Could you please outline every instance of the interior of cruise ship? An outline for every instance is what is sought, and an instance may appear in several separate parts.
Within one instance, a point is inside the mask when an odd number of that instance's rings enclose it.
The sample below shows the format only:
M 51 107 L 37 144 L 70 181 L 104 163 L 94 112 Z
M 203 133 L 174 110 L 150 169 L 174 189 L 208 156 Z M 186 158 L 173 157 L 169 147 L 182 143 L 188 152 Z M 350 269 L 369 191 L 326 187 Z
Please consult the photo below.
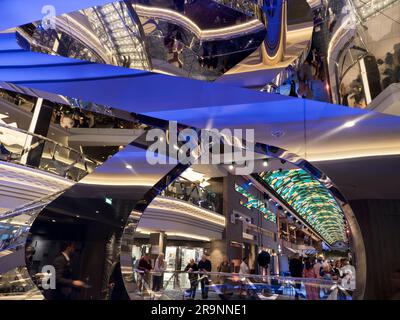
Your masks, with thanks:
M 0 4 L 0 300 L 93 301 L 104 300 L 163 301 L 193 300 L 210 303 L 259 300 L 266 304 L 275 300 L 334 301 L 351 304 L 355 300 L 400 300 L 400 190 L 400 105 L 398 100 L 400 81 L 400 1 L 318 0 L 83 0 L 78 1 L 6 0 Z

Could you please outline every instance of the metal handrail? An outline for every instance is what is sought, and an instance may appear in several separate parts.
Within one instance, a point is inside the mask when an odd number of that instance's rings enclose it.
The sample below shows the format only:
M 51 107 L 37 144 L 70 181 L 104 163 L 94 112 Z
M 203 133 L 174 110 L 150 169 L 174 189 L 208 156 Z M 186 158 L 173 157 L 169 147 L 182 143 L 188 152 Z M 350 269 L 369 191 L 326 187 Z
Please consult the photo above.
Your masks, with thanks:
M 20 215 L 22 210 L 30 211 L 38 209 L 46 205 L 64 192 L 65 191 L 59 191 L 59 192 L 46 196 L 38 200 L 35 200 L 24 204 L 19 207 L 11 209 L 1 214 L 0 215 L 0 221 L 3 220 L 9 219 L 16 216 Z
M 48 138 L 41 135 L 37 134 L 18 128 L 0 123 L 0 127 L 19 132 L 39 139 L 50 143 L 56 146 L 66 150 L 74 152 L 80 155 L 81 155 L 82 159 L 95 165 L 99 165 L 102 163 L 94 159 L 88 157 L 79 151 L 68 146 L 66 146 L 61 143 Z M 22 151 L 27 152 L 25 149 Z
M 181 176 L 178 178 L 181 179 L 188 183 L 195 185 L 195 186 L 208 195 L 214 194 L 218 195 L 218 193 L 210 191 L 201 186 L 197 183 L 185 178 Z M 170 187 L 172 187 L 174 183 L 180 183 L 178 182 L 180 181 L 176 180 L 169 184 L 163 191 L 163 192 L 166 197 L 170 196 L 166 193 L 171 193 L 175 195 L 176 196 L 181 195 L 171 190 Z M 196 204 L 186 199 L 181 199 L 177 197 L 174 197 L 179 200 L 183 200 L 192 204 Z M 184 196 L 188 196 L 190 200 L 190 197 L 191 193 L 185 193 Z M 218 212 L 216 208 L 213 208 L 212 212 L 213 211 L 220 214 L 220 212 Z M 207 201 L 209 199 L 199 199 L 201 200 L 205 200 Z M 216 202 L 211 204 L 216 205 Z M 199 208 L 200 207 L 202 205 L 198 204 Z
M 311 283 L 325 285 L 333 285 L 337 282 L 334 280 L 330 280 L 318 278 L 309 278 L 293 277 L 274 275 L 263 275 L 251 274 L 235 273 L 217 272 L 209 271 L 211 272 L 201 271 L 194 271 L 190 272 L 182 270 L 166 270 L 162 273 L 186 274 L 194 274 L 210 276 L 219 276 L 232 277 L 247 278 L 258 279 L 263 281 L 268 280 L 275 280 L 296 282 Z M 145 274 L 146 272 L 142 270 L 138 269 L 134 269 L 134 272 L 141 274 Z M 158 271 L 147 271 L 148 274 L 153 274 L 158 275 L 161 273 Z

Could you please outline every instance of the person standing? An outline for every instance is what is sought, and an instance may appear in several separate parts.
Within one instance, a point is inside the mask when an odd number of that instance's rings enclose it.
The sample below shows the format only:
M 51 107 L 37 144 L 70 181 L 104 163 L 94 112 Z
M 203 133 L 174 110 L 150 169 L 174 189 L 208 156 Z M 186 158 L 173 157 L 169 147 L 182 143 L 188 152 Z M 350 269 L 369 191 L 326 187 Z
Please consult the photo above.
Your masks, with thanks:
M 356 274 L 354 266 L 351 265 L 348 259 L 344 259 L 343 261 L 343 265 L 340 270 L 342 279 L 341 280 L 341 285 L 346 291 L 351 297 L 356 287 Z
M 162 288 L 162 284 L 163 274 L 166 268 L 166 263 L 164 259 L 164 254 L 162 253 L 160 253 L 157 258 L 155 262 L 154 268 L 153 281 L 153 291 L 157 292 L 158 291 Z
M 322 278 L 321 274 L 322 272 L 322 261 L 323 261 L 321 257 L 318 257 L 316 262 L 313 267 L 316 274 L 317 274 L 317 278 Z
M 225 273 L 230 273 L 232 272 L 232 268 L 231 264 L 226 256 L 224 256 L 223 261 L 221 263 L 218 267 L 218 272 Z
M 248 267 L 249 259 L 247 256 L 243 258 L 241 263 L 240 266 L 239 274 L 241 274 L 248 275 L 250 272 L 249 265 Z
M 53 263 L 55 270 L 56 275 L 56 279 L 55 299 L 60 300 L 71 300 L 72 288 L 85 288 L 85 283 L 80 280 L 73 280 L 72 277 L 71 258 L 75 250 L 75 244 L 72 242 L 63 242 L 61 248 L 61 252 L 55 259 Z
M 246 285 L 246 277 L 243 275 L 247 275 L 250 273 L 250 269 L 248 265 L 249 261 L 249 259 L 247 256 L 243 258 L 241 264 L 240 263 L 239 275 L 242 275 L 241 280 L 241 286 L 240 295 L 243 299 L 247 294 Z
M 151 261 L 148 253 L 145 253 L 141 258 L 139 261 L 138 266 L 138 270 L 142 272 L 139 276 L 140 281 L 138 281 L 138 288 L 141 293 L 144 290 L 143 286 L 149 286 L 150 278 L 150 272 L 152 269 Z
M 223 273 L 227 273 L 229 274 L 233 272 L 233 267 L 226 256 L 224 256 L 223 260 L 219 266 L 218 267 L 218 272 Z M 226 284 L 228 277 L 228 275 L 220 275 L 219 278 L 219 282 L 222 286 L 222 291 L 221 289 L 223 296 L 226 292 Z
M 310 258 L 308 257 L 307 257 L 304 262 L 304 266 L 303 277 L 312 280 L 308 283 L 305 283 L 305 287 L 307 299 L 310 300 L 319 300 L 319 289 L 317 284 L 312 282 L 313 279 L 317 279 L 318 277 L 313 267 L 313 265 Z
M 297 99 L 298 96 L 296 92 L 296 84 L 294 80 L 291 80 L 290 85 L 290 89 L 289 96 L 294 97 L 296 97 Z
M 290 260 L 289 265 L 289 269 L 291 276 L 291 277 L 295 278 L 302 278 L 303 274 L 303 264 L 298 254 L 297 254 Z M 298 299 L 299 297 L 299 292 L 301 288 L 301 282 L 297 279 L 296 279 L 294 287 L 295 287 L 295 298 Z
M 198 268 L 201 273 L 202 271 L 201 278 L 201 282 L 202 298 L 204 299 L 208 299 L 208 289 L 209 281 L 208 277 L 206 273 L 211 272 L 212 266 L 211 262 L 204 253 L 201 259 L 198 264 Z
M 190 294 L 189 298 L 191 299 L 195 299 L 196 292 L 197 290 L 198 274 L 193 272 L 197 272 L 198 270 L 198 266 L 195 262 L 194 259 L 190 259 L 190 261 L 185 268 L 184 271 L 188 272 L 188 274 L 190 285 L 189 294 Z

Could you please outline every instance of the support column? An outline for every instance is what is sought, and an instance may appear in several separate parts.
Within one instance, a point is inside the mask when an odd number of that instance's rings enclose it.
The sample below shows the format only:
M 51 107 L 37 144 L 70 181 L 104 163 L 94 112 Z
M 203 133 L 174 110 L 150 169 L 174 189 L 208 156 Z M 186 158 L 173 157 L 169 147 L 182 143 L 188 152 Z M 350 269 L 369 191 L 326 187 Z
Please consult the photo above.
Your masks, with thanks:
M 32 119 L 29 127 L 28 132 L 40 135 L 46 137 L 48 133 L 49 128 L 53 109 L 51 107 L 43 105 L 43 98 L 38 98 L 35 105 Z M 31 149 L 35 144 L 41 142 L 40 139 L 34 137 L 29 135 L 26 140 L 24 148 L 24 152 L 21 158 L 21 163 L 24 164 L 35 167 L 39 167 L 42 156 L 44 149 L 44 142 L 37 146 Z
M 149 242 L 151 246 L 151 255 L 155 257 L 153 258 L 157 258 L 158 254 L 163 253 L 165 254 L 166 246 L 166 236 L 165 232 L 159 232 L 157 233 L 151 233 L 150 236 Z

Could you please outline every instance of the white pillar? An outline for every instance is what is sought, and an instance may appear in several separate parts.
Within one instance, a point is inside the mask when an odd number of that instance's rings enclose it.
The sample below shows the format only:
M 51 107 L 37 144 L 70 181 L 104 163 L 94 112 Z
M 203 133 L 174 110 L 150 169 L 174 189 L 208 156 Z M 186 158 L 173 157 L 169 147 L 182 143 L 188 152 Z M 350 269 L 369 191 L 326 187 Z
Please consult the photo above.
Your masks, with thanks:
M 36 102 L 32 119 L 29 127 L 28 132 L 33 133 L 35 132 L 36 126 L 38 122 L 41 109 L 43 101 L 43 98 L 38 98 Z M 24 150 L 29 150 L 30 147 L 32 143 L 32 138 L 34 138 L 30 135 L 28 135 L 25 142 Z M 26 152 L 22 155 L 21 160 L 21 164 L 26 164 L 28 157 L 28 153 L 30 152 Z

